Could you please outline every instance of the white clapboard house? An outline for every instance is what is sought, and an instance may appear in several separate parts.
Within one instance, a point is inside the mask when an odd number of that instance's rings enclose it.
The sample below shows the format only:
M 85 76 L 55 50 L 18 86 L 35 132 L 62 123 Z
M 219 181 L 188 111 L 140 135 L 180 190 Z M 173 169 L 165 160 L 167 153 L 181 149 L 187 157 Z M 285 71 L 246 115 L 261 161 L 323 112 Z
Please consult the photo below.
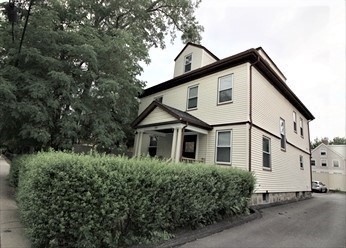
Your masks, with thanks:
M 174 75 L 172 79 L 146 89 L 140 97 L 139 116 L 133 121 L 133 127 L 136 131 L 134 150 L 134 156 L 155 156 L 173 162 L 200 162 L 222 166 L 236 167 L 253 172 L 257 179 L 256 190 L 252 200 L 252 204 L 258 204 L 286 200 L 298 197 L 303 197 L 311 191 L 311 181 L 309 135 L 309 122 L 315 118 L 288 86 L 284 75 L 261 47 L 247 50 L 221 60 L 203 46 L 188 42 L 175 59 Z
M 315 181 L 321 181 L 327 185 L 328 189 L 333 190 L 337 190 L 346 191 L 346 145 L 331 145 L 322 143 L 312 151 L 311 165 L 312 167 L 312 179 Z

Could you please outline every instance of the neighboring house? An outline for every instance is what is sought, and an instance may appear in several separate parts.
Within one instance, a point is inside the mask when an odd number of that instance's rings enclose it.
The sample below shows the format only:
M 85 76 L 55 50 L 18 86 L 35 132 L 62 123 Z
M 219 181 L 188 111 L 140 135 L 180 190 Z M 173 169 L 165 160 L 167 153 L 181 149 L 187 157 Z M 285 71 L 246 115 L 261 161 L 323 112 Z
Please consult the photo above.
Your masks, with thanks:
M 135 146 L 135 156 L 146 155 L 155 156 L 175 162 L 182 161 L 190 162 L 197 161 L 224 166 L 236 167 L 253 172 L 257 180 L 255 193 L 252 200 L 252 204 L 258 204 L 283 200 L 305 196 L 305 192 L 311 192 L 311 181 L 309 135 L 309 123 L 314 117 L 287 85 L 285 77 L 261 47 L 256 49 L 251 49 L 220 60 L 203 46 L 192 43 L 188 43 L 175 59 L 174 77 L 170 80 L 146 89 L 140 97 L 139 115 L 133 123 L 133 127 L 136 131 Z
M 328 189 L 346 191 L 346 145 L 327 145 L 322 143 L 312 151 L 311 163 L 312 171 L 312 179 L 316 181 L 321 181 L 327 185 Z

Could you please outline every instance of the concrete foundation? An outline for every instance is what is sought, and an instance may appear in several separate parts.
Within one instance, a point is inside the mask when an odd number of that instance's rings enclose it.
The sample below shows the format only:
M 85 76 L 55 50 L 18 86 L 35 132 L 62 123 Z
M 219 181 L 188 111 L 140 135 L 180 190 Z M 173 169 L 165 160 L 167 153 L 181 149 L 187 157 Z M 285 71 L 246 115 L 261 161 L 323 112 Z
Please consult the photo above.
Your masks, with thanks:
M 297 201 L 309 198 L 312 196 L 310 191 L 300 191 L 296 192 L 290 192 L 270 193 L 257 193 L 253 194 L 249 202 L 250 207 L 251 206 L 255 206 L 285 202 L 292 201 Z

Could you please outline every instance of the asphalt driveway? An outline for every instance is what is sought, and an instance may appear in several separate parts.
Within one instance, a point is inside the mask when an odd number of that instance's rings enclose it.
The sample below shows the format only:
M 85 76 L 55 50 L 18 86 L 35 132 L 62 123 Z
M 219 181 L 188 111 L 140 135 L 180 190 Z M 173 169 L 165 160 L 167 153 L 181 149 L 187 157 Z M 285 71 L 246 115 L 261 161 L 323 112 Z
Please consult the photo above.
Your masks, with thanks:
M 310 247 L 346 248 L 346 194 L 338 194 L 334 193 L 322 194 L 318 194 L 314 193 L 312 199 L 280 206 L 263 209 L 261 210 L 263 217 L 253 221 L 195 241 L 186 244 L 180 247 L 188 248 L 197 247 L 201 248 L 222 247 L 226 248 L 233 247 L 276 247 L 274 248 L 285 247 L 290 248 L 295 247 L 299 248 Z

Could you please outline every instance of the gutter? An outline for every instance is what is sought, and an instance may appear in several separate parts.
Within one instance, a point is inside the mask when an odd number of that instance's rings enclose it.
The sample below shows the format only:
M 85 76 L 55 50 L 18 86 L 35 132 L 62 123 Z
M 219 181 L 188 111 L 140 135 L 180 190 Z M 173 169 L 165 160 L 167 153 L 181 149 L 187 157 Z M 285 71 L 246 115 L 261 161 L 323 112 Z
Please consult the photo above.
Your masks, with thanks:
M 252 107 L 253 103 L 252 98 L 252 77 L 252 67 L 257 64 L 260 60 L 260 56 L 258 56 L 257 60 L 253 63 L 250 66 L 250 71 L 249 90 L 249 126 L 250 124 L 249 131 L 249 145 L 248 150 L 249 148 L 249 153 L 248 162 L 249 172 L 251 172 L 251 161 L 252 137 L 252 128 L 253 124 L 252 111 Z

